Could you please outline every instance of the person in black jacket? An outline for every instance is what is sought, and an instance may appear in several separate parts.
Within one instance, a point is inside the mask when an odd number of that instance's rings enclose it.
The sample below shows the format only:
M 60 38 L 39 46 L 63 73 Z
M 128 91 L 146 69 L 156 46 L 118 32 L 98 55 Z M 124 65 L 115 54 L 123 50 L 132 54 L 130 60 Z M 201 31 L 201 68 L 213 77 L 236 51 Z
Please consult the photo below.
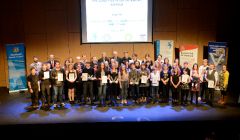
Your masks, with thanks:
M 105 64 L 103 63 L 101 63 L 97 72 L 96 73 L 96 77 L 98 81 L 98 90 L 99 102 L 100 100 L 99 106 L 105 106 L 106 104 L 105 102 L 106 96 L 107 80 L 109 76 L 109 71 L 105 68 Z
M 110 61 L 108 57 L 107 58 L 105 51 L 104 53 L 103 51 L 102 56 L 98 61 L 98 63 L 101 63 L 107 61 L 109 62 Z
M 42 99 L 41 97 L 42 101 L 42 107 L 45 108 L 49 108 L 50 106 L 50 97 L 51 99 L 50 92 L 51 84 L 50 77 L 51 75 L 50 70 L 47 69 L 47 63 L 45 63 L 42 65 L 42 69 L 39 73 L 39 80 L 41 80 L 41 85 L 42 97 L 41 95 Z M 47 105 L 46 103 L 47 100 Z
M 38 76 L 36 73 L 36 69 L 33 67 L 31 67 L 30 72 L 31 70 L 31 74 L 27 77 L 28 85 L 29 92 L 31 93 L 32 106 L 35 110 L 36 109 L 39 107 L 38 102 L 38 98 L 39 94 L 38 96 L 40 89 L 40 84 Z
M 83 104 L 86 104 L 87 102 L 87 97 L 88 97 L 87 93 L 89 93 L 90 97 L 90 103 L 91 105 L 95 104 L 93 102 L 93 85 L 94 75 L 94 71 L 92 67 L 91 69 L 90 62 L 86 62 L 85 67 L 82 72 L 82 78 L 83 86 L 84 102 Z M 87 74 L 87 79 L 85 80 L 83 80 L 83 74 Z

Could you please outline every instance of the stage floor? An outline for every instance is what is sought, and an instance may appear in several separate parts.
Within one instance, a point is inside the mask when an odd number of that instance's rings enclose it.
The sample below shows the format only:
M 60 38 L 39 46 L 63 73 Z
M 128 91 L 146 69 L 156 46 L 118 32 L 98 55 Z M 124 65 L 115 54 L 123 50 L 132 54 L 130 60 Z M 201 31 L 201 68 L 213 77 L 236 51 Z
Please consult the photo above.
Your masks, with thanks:
M 227 106 L 225 107 L 221 106 L 217 106 L 213 108 L 207 105 L 202 104 L 197 107 L 194 105 L 190 105 L 185 107 L 181 106 L 177 106 L 173 107 L 171 105 L 163 104 L 136 105 L 123 107 L 124 106 L 114 107 L 98 107 L 94 106 L 92 107 L 87 105 L 85 106 L 81 106 L 77 104 L 72 106 L 70 104 L 66 104 L 66 109 L 62 110 L 58 110 L 44 111 L 43 110 L 27 111 L 26 109 L 30 104 L 30 98 L 24 94 L 15 95 L 1 94 L 0 97 L 0 125 L 17 124 L 36 124 L 69 123 L 108 122 L 137 122 L 160 121 L 195 121 L 228 120 L 236 119 L 240 117 L 240 107 Z

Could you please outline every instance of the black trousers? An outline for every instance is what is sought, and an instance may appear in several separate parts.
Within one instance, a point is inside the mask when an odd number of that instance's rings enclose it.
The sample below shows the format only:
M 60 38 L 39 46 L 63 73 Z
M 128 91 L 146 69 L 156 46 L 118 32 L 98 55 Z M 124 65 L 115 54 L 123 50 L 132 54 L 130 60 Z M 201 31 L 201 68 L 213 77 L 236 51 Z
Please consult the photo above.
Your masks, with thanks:
M 93 80 L 93 86 L 94 88 L 92 89 L 93 91 L 94 100 L 97 101 L 99 100 L 98 95 L 98 90 L 97 86 L 98 88 L 98 83 L 96 82 L 99 82 L 95 80 L 94 82 Z M 95 87 L 96 87 L 97 88 L 95 88 Z
M 49 86 L 51 85 L 47 84 L 41 84 L 41 90 L 42 94 L 41 101 L 42 99 L 42 104 L 45 104 L 47 100 L 47 104 L 50 105 L 50 97 L 51 99 L 50 91 L 50 87 Z
M 149 94 L 148 93 L 149 90 L 148 87 L 139 87 L 140 96 L 143 97 L 148 97 Z
M 38 89 L 32 89 L 33 91 L 33 93 L 31 93 L 31 98 L 32 104 L 33 106 L 37 106 L 38 104 L 39 98 L 39 94 Z
M 78 82 L 74 83 L 76 84 L 76 93 L 75 91 L 77 99 L 77 100 L 81 101 L 83 93 L 83 86 L 82 82 Z
M 93 100 L 93 82 L 91 81 L 85 81 L 87 82 L 83 82 L 83 87 L 84 101 L 87 102 L 87 97 L 90 97 L 91 103 Z
M 195 97 L 196 102 L 194 103 L 198 104 L 198 102 L 199 92 L 197 91 L 191 91 L 191 104 L 193 100 L 193 98 L 194 94 L 196 98 Z
M 119 87 L 117 83 L 112 83 L 108 86 L 110 86 L 110 97 L 111 101 L 116 101 L 118 94 L 118 89 Z
M 169 98 L 169 85 L 164 85 L 163 83 L 162 88 L 162 98 L 164 102 L 168 102 Z
M 206 98 L 208 104 L 213 105 L 214 101 L 214 95 L 215 89 L 213 88 L 208 88 L 207 97 L 206 95 L 207 100 Z
M 200 97 L 202 98 L 200 99 L 205 99 L 206 97 L 208 86 L 207 82 L 204 82 L 200 84 L 201 92 Z
M 134 100 L 137 100 L 139 97 L 139 86 L 137 85 L 130 85 L 131 93 Z
M 176 88 L 172 87 L 172 99 L 175 100 L 179 100 L 179 92 L 178 88 Z
M 181 103 L 187 103 L 189 92 L 189 90 L 183 89 L 181 91 Z

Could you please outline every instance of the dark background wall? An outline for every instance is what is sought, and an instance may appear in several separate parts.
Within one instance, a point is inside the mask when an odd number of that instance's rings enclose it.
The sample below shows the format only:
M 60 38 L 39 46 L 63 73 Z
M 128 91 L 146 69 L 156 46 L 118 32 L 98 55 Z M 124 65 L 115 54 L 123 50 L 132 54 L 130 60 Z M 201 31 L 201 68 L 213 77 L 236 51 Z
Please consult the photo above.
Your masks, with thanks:
M 80 45 L 80 11 L 79 0 L 0 0 L 0 74 L 0 86 L 8 86 L 7 75 L 7 65 L 4 44 L 9 43 L 18 43 L 22 42 L 26 44 L 27 58 L 27 67 L 32 61 L 32 56 L 39 56 L 40 61 L 46 61 L 49 54 L 55 54 L 58 59 L 62 61 L 71 56 L 74 58 L 79 55 L 86 54 L 89 58 L 93 56 L 99 57 L 102 51 L 106 52 L 110 55 L 113 50 L 117 50 L 121 56 L 123 51 L 136 52 L 140 58 L 143 58 L 145 53 L 150 53 L 153 58 L 154 50 L 153 44 L 99 44 L 98 45 L 94 44 Z M 203 46 L 207 45 L 208 41 L 227 41 L 231 40 L 230 34 L 228 29 L 233 25 L 228 24 L 229 10 L 228 5 L 232 6 L 231 1 L 215 0 L 154 0 L 153 35 L 154 40 L 159 39 L 170 39 L 175 41 L 175 47 L 177 48 L 182 44 L 195 44 L 199 45 L 199 54 L 198 59 L 200 65 L 203 58 Z

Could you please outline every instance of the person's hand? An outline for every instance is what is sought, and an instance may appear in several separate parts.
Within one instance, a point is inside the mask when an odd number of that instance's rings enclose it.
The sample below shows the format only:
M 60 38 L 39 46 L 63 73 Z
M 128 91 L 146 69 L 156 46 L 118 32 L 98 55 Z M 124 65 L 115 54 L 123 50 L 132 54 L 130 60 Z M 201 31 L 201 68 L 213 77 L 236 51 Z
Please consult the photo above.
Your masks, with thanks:
M 30 93 L 33 93 L 33 91 L 34 90 L 30 89 Z
M 39 87 L 38 91 L 40 92 L 41 91 Z
M 49 88 L 51 88 L 51 85 L 49 85 Z

